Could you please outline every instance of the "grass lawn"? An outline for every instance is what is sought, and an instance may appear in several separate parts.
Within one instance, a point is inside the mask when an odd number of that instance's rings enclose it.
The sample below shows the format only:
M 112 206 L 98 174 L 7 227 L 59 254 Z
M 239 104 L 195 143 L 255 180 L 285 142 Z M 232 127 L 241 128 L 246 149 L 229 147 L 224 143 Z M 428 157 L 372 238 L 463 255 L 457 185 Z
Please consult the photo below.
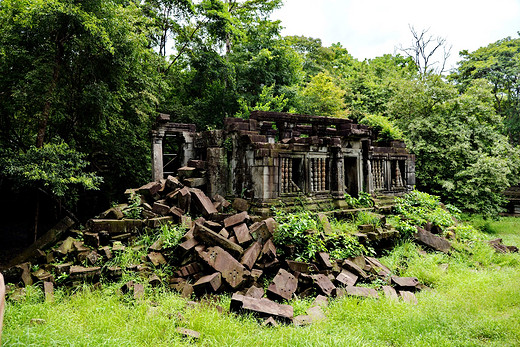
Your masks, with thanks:
M 418 305 L 386 300 L 344 298 L 331 300 L 326 310 L 327 320 L 304 327 L 282 326 L 273 328 L 263 327 L 253 318 L 228 313 L 230 297 L 221 296 L 219 304 L 225 309 L 220 314 L 215 305 L 209 302 L 193 306 L 176 294 L 168 291 L 148 288 L 144 299 L 138 301 L 117 292 L 118 284 L 107 284 L 102 289 L 78 288 L 72 293 L 56 290 L 54 303 L 45 303 L 39 287 L 28 287 L 26 298 L 20 302 L 7 301 L 2 341 L 5 346 L 165 346 L 192 345 L 193 341 L 182 339 L 175 331 L 175 327 L 185 327 L 202 333 L 198 344 L 208 346 L 520 346 L 520 254 L 497 254 L 483 242 L 475 241 L 458 247 L 450 256 L 438 253 L 423 254 L 413 243 L 402 243 L 381 260 L 396 273 L 403 276 L 415 276 L 433 289 L 417 293 Z M 474 217 L 473 222 L 486 232 L 482 238 L 503 238 L 505 244 L 520 246 L 520 219 L 506 218 L 489 222 Z M 311 301 L 295 299 L 291 302 L 295 309 L 295 314 L 303 314 Z M 30 323 L 33 318 L 44 319 L 43 324 Z

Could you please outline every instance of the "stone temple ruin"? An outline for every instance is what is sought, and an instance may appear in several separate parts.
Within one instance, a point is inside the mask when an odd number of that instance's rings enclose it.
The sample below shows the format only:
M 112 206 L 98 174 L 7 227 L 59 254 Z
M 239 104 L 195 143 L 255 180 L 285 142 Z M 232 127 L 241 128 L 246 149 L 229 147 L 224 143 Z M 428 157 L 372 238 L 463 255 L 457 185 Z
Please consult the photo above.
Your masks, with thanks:
M 410 154 L 402 141 L 379 142 L 376 132 L 368 126 L 356 124 L 352 120 L 344 119 L 273 112 L 253 111 L 249 119 L 225 118 L 224 129 L 197 132 L 194 124 L 171 123 L 169 115 L 159 114 L 152 134 L 153 142 L 153 180 L 159 180 L 171 174 L 187 177 L 188 187 L 204 187 L 209 196 L 216 195 L 242 197 L 251 201 L 253 210 L 258 214 L 267 213 L 272 203 L 294 201 L 294 197 L 305 198 L 309 202 L 331 201 L 340 208 L 346 193 L 356 197 L 361 191 L 377 195 L 396 195 L 412 190 L 415 183 L 415 170 L 414 155 Z M 190 170 L 203 169 L 204 177 L 190 178 Z

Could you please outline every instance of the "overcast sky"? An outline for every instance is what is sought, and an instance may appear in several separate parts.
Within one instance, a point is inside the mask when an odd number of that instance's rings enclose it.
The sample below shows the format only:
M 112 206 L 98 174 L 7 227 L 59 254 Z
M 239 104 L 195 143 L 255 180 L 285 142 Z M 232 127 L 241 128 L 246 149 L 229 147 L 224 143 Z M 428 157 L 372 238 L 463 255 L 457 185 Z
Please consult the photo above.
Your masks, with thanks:
M 280 19 L 284 28 L 283 35 L 302 35 L 315 38 L 320 38 L 326 47 L 338 42 L 349 51 L 351 55 L 360 60 L 393 53 L 396 45 L 410 46 L 411 40 L 409 25 L 414 26 L 416 30 L 429 29 L 429 34 L 446 38 L 447 43 L 453 46 L 449 64 L 454 67 L 459 58 L 458 52 L 465 49 L 472 51 L 508 36 L 517 37 L 520 30 L 520 0 L 441 0 L 431 1 L 409 0 L 284 0 L 284 6 L 273 14 L 274 19 Z

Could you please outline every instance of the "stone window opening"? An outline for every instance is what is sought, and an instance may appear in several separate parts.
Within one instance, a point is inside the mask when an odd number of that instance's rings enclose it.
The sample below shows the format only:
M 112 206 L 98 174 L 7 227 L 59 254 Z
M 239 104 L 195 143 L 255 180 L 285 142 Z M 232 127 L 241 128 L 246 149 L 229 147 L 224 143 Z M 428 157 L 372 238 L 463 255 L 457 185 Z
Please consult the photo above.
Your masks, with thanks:
M 309 158 L 309 180 L 310 192 L 314 193 L 319 192 L 324 192 L 330 190 L 329 169 L 329 158 L 321 158 Z
M 296 193 L 304 191 L 305 182 L 304 165 L 303 158 L 286 157 L 282 157 L 281 159 L 280 174 L 281 179 L 280 184 L 280 190 L 282 194 L 289 194 Z
M 380 159 L 373 159 L 371 165 L 372 163 L 372 176 L 374 188 L 376 190 L 384 190 L 386 185 L 385 186 L 386 168 L 386 160 Z
M 392 160 L 391 163 L 391 178 L 392 188 L 397 189 L 401 189 L 405 187 L 405 164 L 406 164 L 405 160 Z

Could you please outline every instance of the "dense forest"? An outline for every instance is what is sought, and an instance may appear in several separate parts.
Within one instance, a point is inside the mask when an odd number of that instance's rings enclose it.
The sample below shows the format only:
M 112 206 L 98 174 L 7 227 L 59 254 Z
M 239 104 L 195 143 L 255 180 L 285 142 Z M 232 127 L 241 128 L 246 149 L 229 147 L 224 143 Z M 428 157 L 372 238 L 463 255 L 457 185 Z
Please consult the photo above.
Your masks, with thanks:
M 417 158 L 418 189 L 435 194 L 467 211 L 492 214 L 498 212 L 505 201 L 502 192 L 511 185 L 518 183 L 520 126 L 520 38 L 505 38 L 472 52 L 463 51 L 457 68 L 448 74 L 405 54 L 384 54 L 374 59 L 358 61 L 339 43 L 325 48 L 319 39 L 300 36 L 282 37 L 282 23 L 270 19 L 271 12 L 282 5 L 282 0 L 147 0 L 141 1 L 123 0 L 3 0 L 0 4 L 0 188 L 18 194 L 32 191 L 49 196 L 74 210 L 88 190 L 99 190 L 107 203 L 119 199 L 125 188 L 140 186 L 150 178 L 150 130 L 158 112 L 172 114 L 172 121 L 195 123 L 199 130 L 220 127 L 225 117 L 248 117 L 250 110 L 267 110 L 349 118 L 375 127 L 388 139 L 403 139 Z

